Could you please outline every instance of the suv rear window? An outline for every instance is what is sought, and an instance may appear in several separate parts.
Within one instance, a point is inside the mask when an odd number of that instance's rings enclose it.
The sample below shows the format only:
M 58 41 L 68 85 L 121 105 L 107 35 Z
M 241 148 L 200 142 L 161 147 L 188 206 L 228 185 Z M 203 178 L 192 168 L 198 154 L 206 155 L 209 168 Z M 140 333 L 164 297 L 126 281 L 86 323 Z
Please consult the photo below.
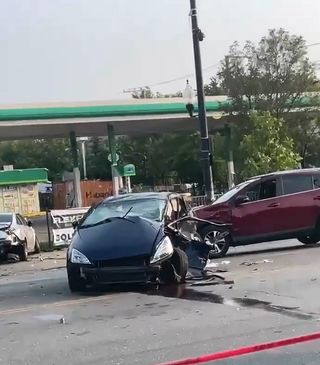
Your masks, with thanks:
M 314 189 L 313 188 L 313 184 L 312 177 L 311 175 L 291 175 L 287 176 L 282 176 L 283 186 L 283 192 L 286 196 L 286 194 L 291 194 L 305 191 Z
M 12 214 L 0 214 L 0 223 L 6 223 L 11 224 L 12 222 Z

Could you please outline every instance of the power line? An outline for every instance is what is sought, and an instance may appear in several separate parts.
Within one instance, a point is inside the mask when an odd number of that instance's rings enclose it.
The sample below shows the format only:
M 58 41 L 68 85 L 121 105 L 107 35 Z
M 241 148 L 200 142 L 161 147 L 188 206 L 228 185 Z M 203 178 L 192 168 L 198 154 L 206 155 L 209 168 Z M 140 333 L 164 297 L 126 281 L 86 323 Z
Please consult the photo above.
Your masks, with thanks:
M 192 73 L 186 74 L 182 76 L 160 82 L 155 83 L 151 84 L 149 84 L 145 87 L 150 87 L 159 86 L 182 80 L 192 76 L 194 76 L 194 72 Z M 217 63 L 210 65 L 204 68 L 203 67 L 203 72 L 205 72 L 213 68 L 217 67 L 220 63 L 221 62 L 217 62 Z M 135 88 L 131 88 L 134 89 L 141 89 L 141 87 L 137 87 Z
M 314 43 L 307 45 L 306 46 L 306 47 L 310 47 L 320 45 L 320 42 L 316 42 L 318 43 Z
M 164 81 L 151 84 L 147 84 L 149 85 L 143 87 L 141 86 L 128 89 L 129 90 L 141 90 L 146 88 L 147 87 L 151 88 L 152 87 L 159 86 L 171 83 L 177 81 L 178 81 L 194 76 L 194 72 L 192 73 L 186 74 L 175 78 L 166 80 Z M 210 65 L 202 69 L 204 70 L 201 71 L 205 72 L 213 68 L 217 67 L 220 63 L 221 62 L 217 62 L 217 63 Z M 314 43 L 306 45 L 306 47 L 311 47 L 320 45 L 320 42 L 315 42 L 317 43 Z M 314 61 L 317 62 L 319 61 Z

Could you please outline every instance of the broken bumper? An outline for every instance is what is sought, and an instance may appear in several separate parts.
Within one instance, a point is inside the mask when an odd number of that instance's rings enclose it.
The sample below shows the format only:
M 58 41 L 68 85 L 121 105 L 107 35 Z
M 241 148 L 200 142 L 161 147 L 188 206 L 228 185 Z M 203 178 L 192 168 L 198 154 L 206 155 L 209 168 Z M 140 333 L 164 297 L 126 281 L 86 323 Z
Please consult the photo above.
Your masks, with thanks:
M 161 269 L 160 265 L 150 266 L 125 266 L 97 268 L 89 265 L 85 265 L 69 264 L 67 269 L 72 272 L 76 273 L 88 283 L 97 284 L 99 283 L 104 284 L 119 284 L 123 283 L 125 284 L 130 283 L 139 284 L 156 283 Z
M 8 240 L 2 240 L 4 241 L 0 241 L 0 256 L 2 256 L 7 255 L 10 251 L 12 242 Z

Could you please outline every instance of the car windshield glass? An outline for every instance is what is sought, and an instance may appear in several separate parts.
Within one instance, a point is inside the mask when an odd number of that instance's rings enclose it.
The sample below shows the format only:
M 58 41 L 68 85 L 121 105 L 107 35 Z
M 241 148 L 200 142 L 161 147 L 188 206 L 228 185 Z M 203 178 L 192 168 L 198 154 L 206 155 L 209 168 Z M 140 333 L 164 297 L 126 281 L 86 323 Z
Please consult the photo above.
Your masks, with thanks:
M 98 223 L 109 218 L 116 217 L 121 217 L 125 215 L 128 217 L 131 216 L 140 216 L 149 219 L 159 221 L 162 219 L 164 210 L 166 204 L 166 200 L 156 199 L 140 199 L 132 200 L 134 199 L 127 200 L 109 201 L 103 203 L 93 210 L 91 214 L 87 216 L 81 226 L 93 225 Z
M 1 225 L 6 224 L 11 224 L 12 222 L 12 214 L 0 214 L 0 223 Z
M 227 201 L 235 195 L 243 188 L 247 186 L 251 183 L 255 181 L 257 179 L 252 179 L 247 181 L 246 181 L 239 184 L 233 188 L 228 191 L 216 200 L 214 203 L 222 203 Z

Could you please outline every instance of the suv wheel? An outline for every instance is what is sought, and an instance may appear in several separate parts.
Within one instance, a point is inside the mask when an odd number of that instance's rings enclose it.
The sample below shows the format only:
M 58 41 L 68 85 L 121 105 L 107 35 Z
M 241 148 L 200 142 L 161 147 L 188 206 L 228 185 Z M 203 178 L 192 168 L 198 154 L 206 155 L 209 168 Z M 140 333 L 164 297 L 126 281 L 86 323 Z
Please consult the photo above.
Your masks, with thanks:
M 220 258 L 224 256 L 225 256 L 229 249 L 231 243 L 231 239 L 230 232 L 227 236 L 222 234 L 226 232 L 225 229 L 217 228 L 209 225 L 205 227 L 200 231 L 200 234 L 204 241 L 213 245 L 213 247 L 209 252 L 209 259 Z
M 311 236 L 299 237 L 298 240 L 302 243 L 308 245 L 317 244 L 319 241 L 319 237 L 318 237 L 315 235 L 309 235 Z

